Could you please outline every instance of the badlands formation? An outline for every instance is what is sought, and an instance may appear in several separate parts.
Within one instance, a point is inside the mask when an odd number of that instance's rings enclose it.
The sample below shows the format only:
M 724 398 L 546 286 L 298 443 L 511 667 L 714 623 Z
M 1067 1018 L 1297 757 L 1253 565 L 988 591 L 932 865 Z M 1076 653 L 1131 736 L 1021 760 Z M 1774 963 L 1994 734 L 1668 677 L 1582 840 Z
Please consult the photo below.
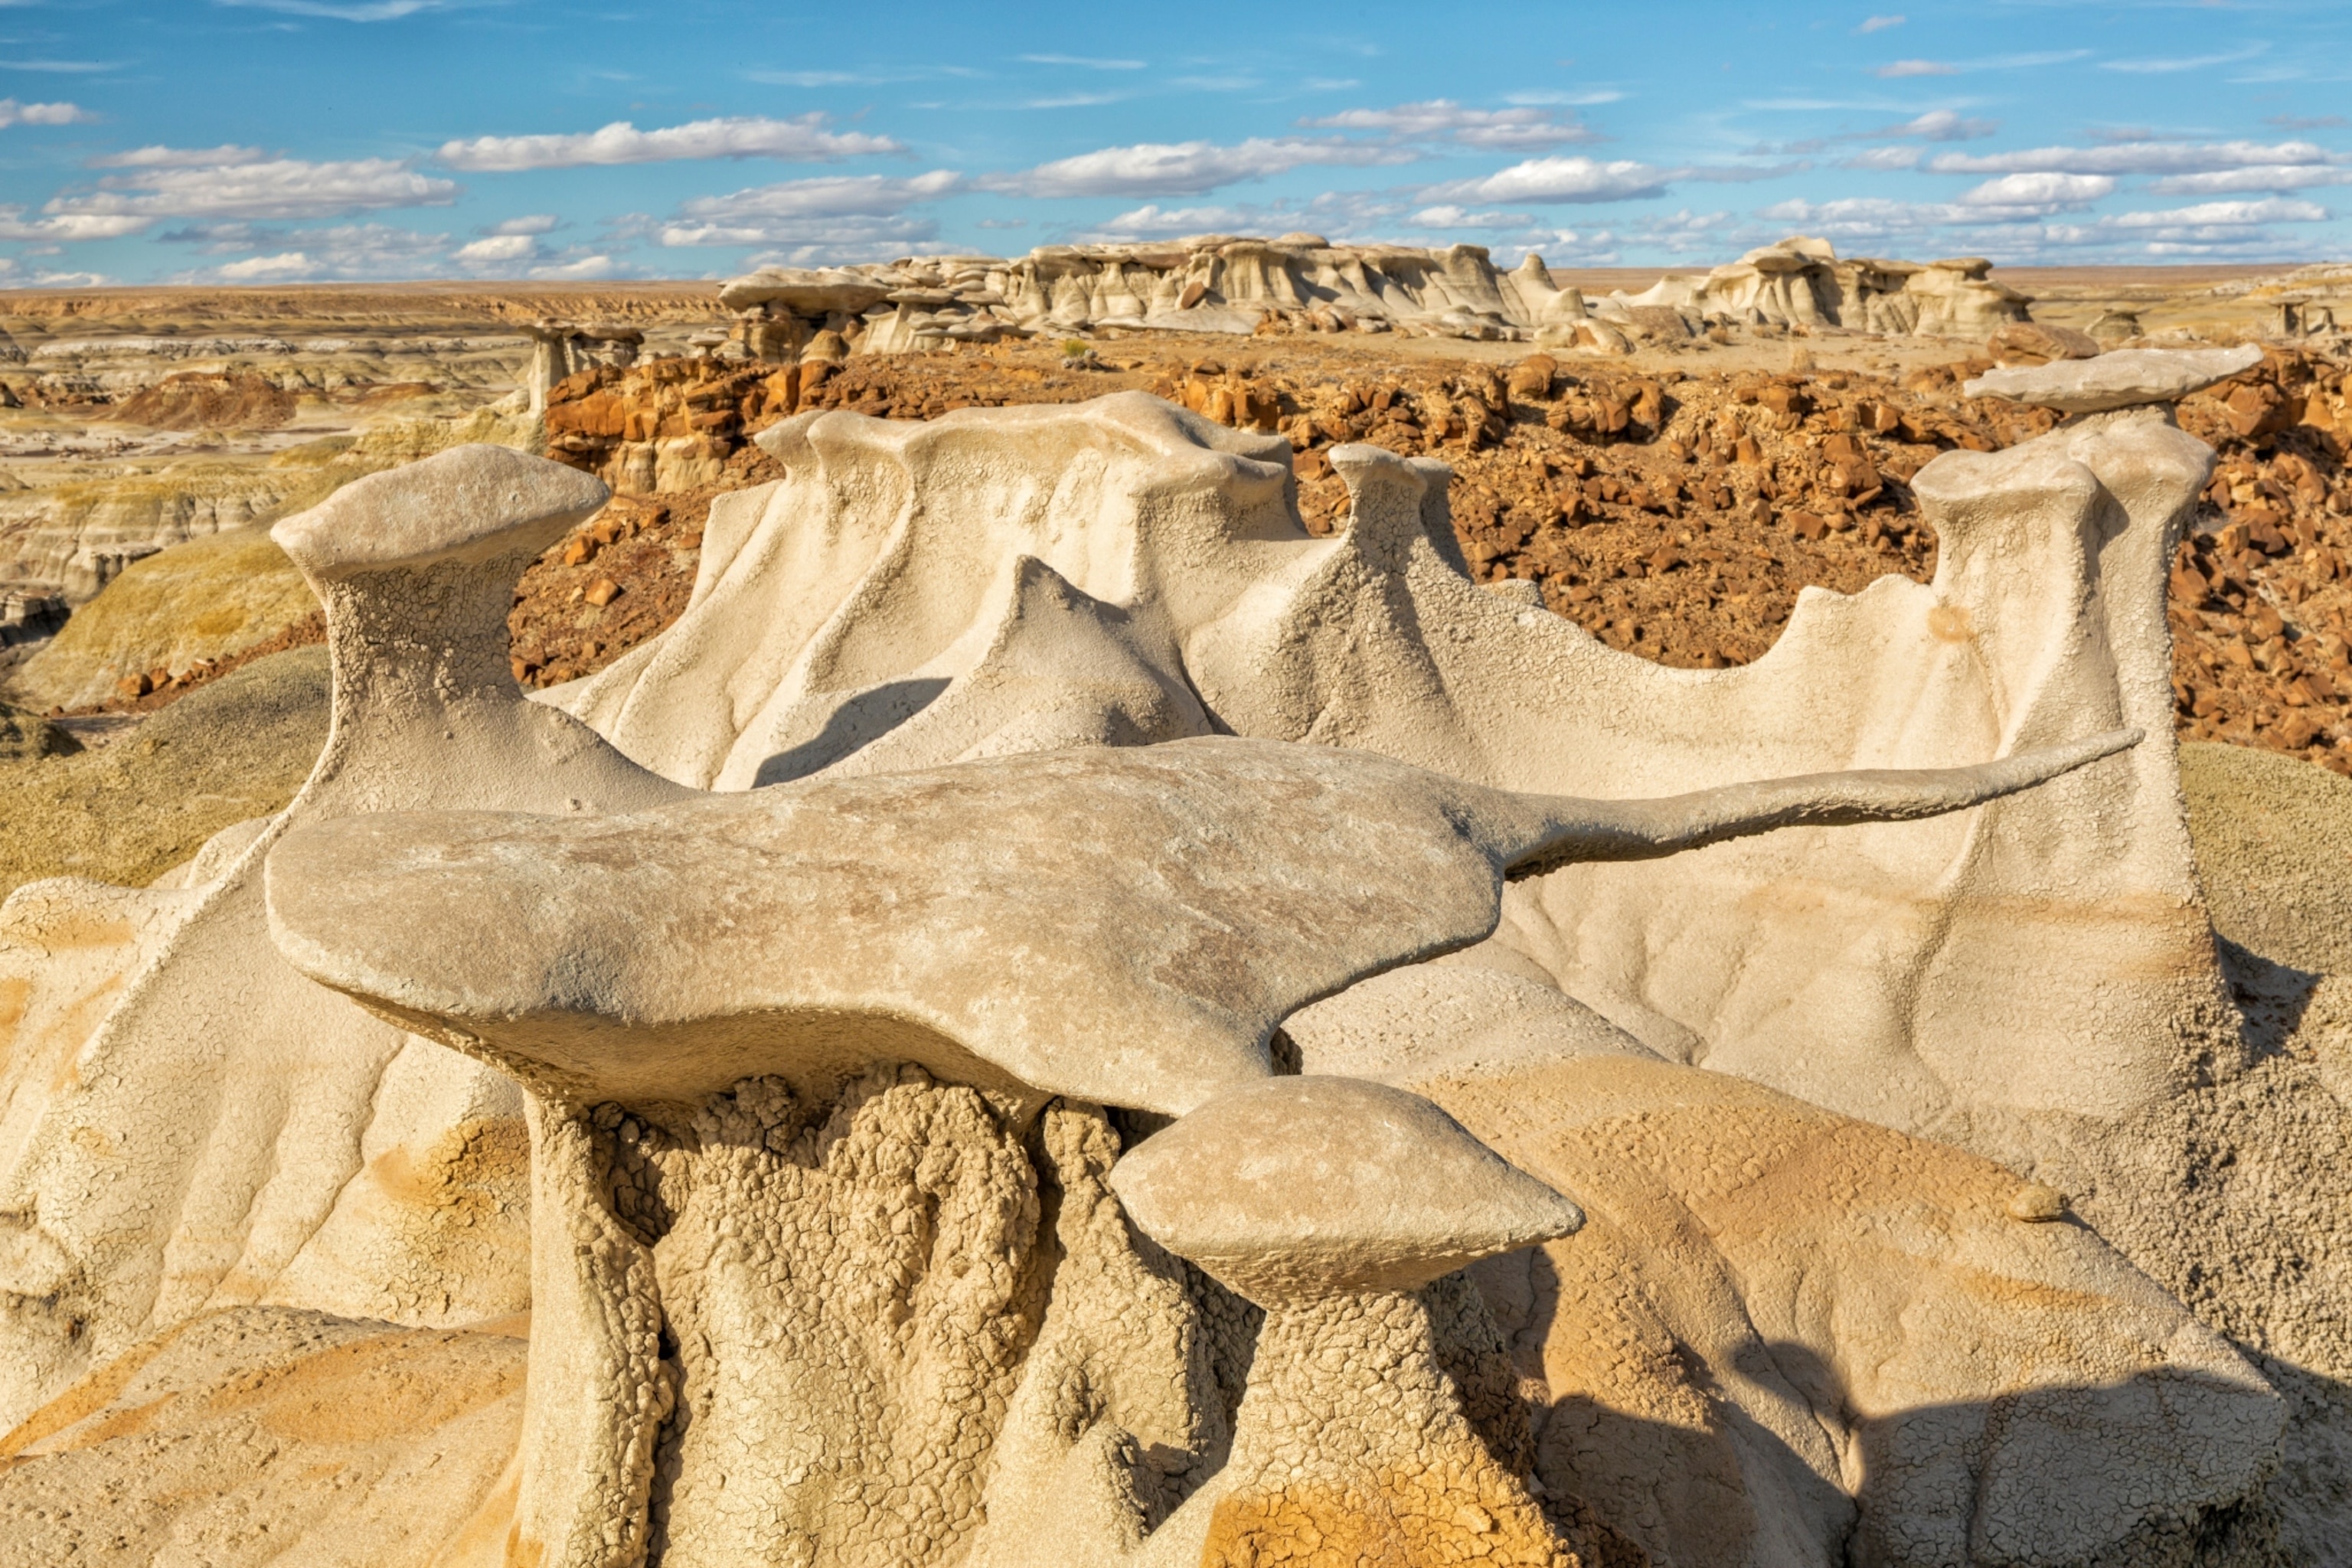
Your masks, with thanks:
M 403 450 L 274 523 L 268 563 L 175 546 L 120 572 L 16 672 L 58 694 L 6 719 L 10 796 L 75 829 L 85 875 L 24 880 L 0 907 L 0 1563 L 1265 1565 L 2210 1565 L 2352 1563 L 2351 957 L 2340 939 L 2352 792 L 2341 767 L 2345 367 L 2327 341 L 2168 348 L 2154 306 L 2127 339 L 2038 320 L 1971 266 L 1836 262 L 1793 241 L 1709 275 L 1592 294 L 1454 253 L 1349 251 L 1286 239 L 734 283 L 724 330 L 541 309 L 510 339 L 508 404 L 410 421 Z M 226 578 L 257 607 L 209 653 L 152 654 Z M 309 761 L 282 809 L 268 764 Z

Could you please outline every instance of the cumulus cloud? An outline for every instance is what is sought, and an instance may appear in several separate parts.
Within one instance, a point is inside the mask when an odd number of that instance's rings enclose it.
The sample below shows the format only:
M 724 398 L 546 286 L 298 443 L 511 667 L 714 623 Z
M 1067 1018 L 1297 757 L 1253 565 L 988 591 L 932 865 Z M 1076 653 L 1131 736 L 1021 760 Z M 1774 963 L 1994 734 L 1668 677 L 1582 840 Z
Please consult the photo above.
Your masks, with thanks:
M 578 280 L 600 279 L 614 276 L 623 269 L 613 257 L 600 253 L 583 256 L 568 261 L 543 266 L 533 269 L 530 275 L 533 279 L 553 280 Z
M 1840 166 L 1852 169 L 1880 171 L 1901 171 L 1915 168 L 1924 155 L 1918 148 L 1906 146 L 1885 146 L 1867 150 L 1840 161 Z
M 1538 220 L 1531 214 L 1499 211 L 1475 212 L 1455 205 L 1439 205 L 1423 208 L 1412 214 L 1407 222 L 1418 227 L 1442 229 L 1466 228 L 1487 230 L 1521 229 L 1535 226 Z
M 1966 206 L 2032 209 L 2040 214 L 2084 205 L 2113 194 L 2117 182 L 2108 175 L 2047 173 L 2005 174 L 1972 188 L 1958 199 Z
M 1884 79 L 1898 79 L 1920 77 L 1958 75 L 1958 68 L 1952 64 L 1925 59 L 1914 58 L 1893 61 L 1877 68 L 1873 74 Z
M 2116 142 L 2095 147 L 2054 146 L 1991 154 L 1941 153 L 1928 166 L 1937 173 L 1982 174 L 2051 172 L 2116 174 L 2186 174 L 2242 167 L 2327 164 L 2337 161 L 2336 156 L 2310 142 L 2263 143 L 2241 140 L 2221 142 L 2194 142 L 2142 140 Z
M 23 205 L 0 205 L 0 240 L 58 243 L 116 238 L 141 232 L 152 220 L 147 217 L 80 214 L 54 216 L 33 219 L 26 218 Z
M 1314 128 L 1387 132 L 1399 140 L 1444 140 L 1469 146 L 1507 150 L 1530 149 L 1598 141 L 1599 135 L 1573 117 L 1556 121 L 1547 110 L 1532 107 L 1489 110 L 1468 109 L 1450 100 L 1437 99 L 1397 105 L 1387 109 L 1351 109 L 1329 116 L 1302 120 L 1300 125 Z
M 455 182 L 421 174 L 397 160 L 373 159 L 317 163 L 286 157 L 219 165 L 188 166 L 161 161 L 100 179 L 95 190 L 53 197 L 43 211 L 61 218 L 151 219 L 164 217 L 295 219 L 330 216 L 368 209 L 446 205 L 457 194 Z
M 660 241 L 666 247 L 815 242 L 824 239 L 833 220 L 846 218 L 887 219 L 897 224 L 866 225 L 866 232 L 879 237 L 926 240 L 937 230 L 929 221 L 903 218 L 905 208 L 943 197 L 962 187 L 964 176 L 954 171 L 938 170 L 909 177 L 842 176 L 784 182 L 716 196 L 695 198 L 680 205 L 679 219 L 661 228 Z
M 1026 171 L 986 176 L 974 184 L 982 190 L 1034 197 L 1195 195 L 1234 183 L 1275 175 L 1297 167 L 1318 165 L 1364 166 L 1409 163 L 1423 155 L 1409 148 L 1337 138 L 1255 138 L 1229 146 L 1201 141 L 1110 147 L 1037 165 Z
M 1698 166 L 1664 168 L 1631 160 L 1600 161 L 1579 155 L 1527 160 L 1484 177 L 1428 186 L 1417 193 L 1423 201 L 1433 204 L 1586 203 L 1622 200 L 1661 195 L 1674 182 L 1743 183 L 1776 177 L 1811 166 L 1805 163 L 1729 167 Z
M 0 99 L 0 129 L 19 124 L 38 125 L 61 125 L 94 121 L 97 116 L 69 102 L 23 103 L 13 98 Z
M 2352 184 L 2352 167 L 2314 164 L 2257 166 L 2167 177 L 2152 182 L 2148 189 L 2162 195 L 2195 195 L 2263 192 L 2283 192 Z
M 1163 208 L 1155 204 L 1148 204 L 1117 216 L 1097 226 L 1095 234 L 1106 239 L 1165 237 L 1222 232 L 1228 233 L 1258 226 L 1263 209 L 1230 206 L 1199 206 Z
M 455 254 L 455 259 L 461 264 L 473 267 L 508 265 L 535 258 L 541 250 L 536 238 L 527 234 L 491 236 L 461 246 Z
M 2154 227 L 2237 227 L 2277 222 L 2305 223 L 2327 221 L 2334 215 L 2327 209 L 2308 201 L 2274 199 L 2260 201 L 2212 202 L 2178 208 L 2137 211 L 2107 216 L 2100 220 L 2105 226 L 2123 229 Z
M 490 226 L 488 233 L 493 236 L 536 236 L 547 234 L 560 226 L 561 219 L 555 214 L 525 215 L 507 219 Z
M 443 269 L 448 258 L 450 237 L 444 233 L 416 231 L 378 222 L 297 230 L 246 228 L 217 225 L 190 231 L 214 237 L 208 250 L 239 238 L 257 253 L 198 272 L 180 274 L 179 281 L 190 282 L 264 283 L 339 279 L 398 279 Z
M 90 166 L 104 168 L 152 168 L 224 167 L 266 162 L 270 155 L 260 148 L 226 144 L 210 148 L 174 148 L 163 145 L 152 145 L 89 159 Z
M 828 131 L 826 114 L 814 112 L 784 121 L 758 116 L 717 118 L 642 132 L 628 121 L 615 121 L 592 132 L 485 137 L 447 142 L 437 151 L 437 160 L 449 167 L 470 172 L 513 172 L 551 168 L 632 164 L 679 160 L 761 157 L 803 162 L 828 162 L 848 157 L 901 152 L 901 144 L 888 137 Z
M 1423 196 L 1480 204 L 1492 202 L 1580 203 L 1612 201 L 1663 194 L 1673 172 L 1633 160 L 1599 161 L 1579 155 L 1527 160 L 1485 177 L 1431 187 Z

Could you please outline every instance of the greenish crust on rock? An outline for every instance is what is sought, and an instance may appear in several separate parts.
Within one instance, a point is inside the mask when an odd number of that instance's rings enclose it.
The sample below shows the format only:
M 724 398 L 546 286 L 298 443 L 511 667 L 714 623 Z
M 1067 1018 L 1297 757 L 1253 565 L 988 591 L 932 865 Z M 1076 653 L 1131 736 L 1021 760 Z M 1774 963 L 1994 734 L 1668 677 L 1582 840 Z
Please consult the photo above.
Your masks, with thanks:
M 2195 856 L 2215 928 L 2222 936 L 2274 961 L 2320 973 L 2352 974 L 2352 781 L 2301 760 L 2262 750 L 2221 744 L 2190 743 L 2180 747 L 2180 770 Z
M 37 715 L 0 703 L 0 763 L 35 761 L 49 757 L 68 755 L 82 750 L 79 742 L 66 731 Z
M 30 880 L 67 874 L 139 887 L 194 856 L 208 837 L 231 824 L 281 810 L 302 784 L 324 743 L 328 726 L 328 656 L 313 647 L 260 659 L 172 705 L 117 742 L 74 755 L 0 763 L 0 897 Z
M 133 563 L 71 618 L 52 641 L 26 662 L 16 682 L 22 700 L 36 707 L 86 708 L 111 698 L 123 677 L 163 669 L 180 675 L 200 660 L 226 658 L 278 635 L 319 610 L 317 599 L 289 560 L 263 529 L 240 529 L 187 541 Z

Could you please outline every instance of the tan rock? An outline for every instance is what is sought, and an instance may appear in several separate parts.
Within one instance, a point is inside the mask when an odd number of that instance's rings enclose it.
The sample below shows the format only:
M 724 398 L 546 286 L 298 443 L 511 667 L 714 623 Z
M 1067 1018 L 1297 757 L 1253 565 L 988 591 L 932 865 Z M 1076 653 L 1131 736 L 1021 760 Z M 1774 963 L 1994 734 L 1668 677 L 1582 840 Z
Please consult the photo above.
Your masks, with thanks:
M 2052 323 L 2020 321 L 2000 327 L 1989 341 L 1988 347 L 1992 355 L 2005 364 L 2035 364 L 2056 361 L 2087 360 L 2099 356 L 2104 346 L 2092 335 Z
M 1964 390 L 1969 396 L 1992 396 L 2071 414 L 2096 413 L 2137 405 L 2170 404 L 2186 395 L 2221 383 L 2262 363 L 2262 351 L 2252 344 L 2231 349 L 2189 350 L 2125 349 L 2084 360 L 2063 360 L 2035 367 L 1996 369 L 1968 383 Z

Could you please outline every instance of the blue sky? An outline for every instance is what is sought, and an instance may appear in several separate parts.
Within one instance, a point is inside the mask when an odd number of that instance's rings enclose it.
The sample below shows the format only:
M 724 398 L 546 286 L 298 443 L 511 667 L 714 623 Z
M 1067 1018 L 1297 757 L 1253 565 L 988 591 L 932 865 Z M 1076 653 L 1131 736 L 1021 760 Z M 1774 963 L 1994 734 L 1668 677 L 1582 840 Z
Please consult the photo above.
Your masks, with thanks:
M 1041 244 L 1244 231 L 1489 246 L 1506 262 L 1532 248 L 1557 266 L 1714 262 L 1790 231 L 1828 234 L 1843 252 L 1914 258 L 1982 253 L 2005 263 L 2284 261 L 2352 257 L 2352 5 L 2333 2 L 2103 5 L 2043 0 L 1862 5 L 1263 3 L 809 5 L 773 0 L 0 0 L 0 284 L 352 279 L 725 276 L 762 261 L 808 264 L 934 252 L 1016 254 Z

